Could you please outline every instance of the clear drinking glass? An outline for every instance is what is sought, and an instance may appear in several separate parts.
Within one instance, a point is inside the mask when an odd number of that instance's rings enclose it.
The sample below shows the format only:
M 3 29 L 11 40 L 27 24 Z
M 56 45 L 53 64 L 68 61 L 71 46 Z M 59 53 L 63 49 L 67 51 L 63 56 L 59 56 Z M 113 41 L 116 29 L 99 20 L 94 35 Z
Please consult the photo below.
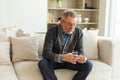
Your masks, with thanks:
M 78 56 L 78 51 L 72 50 L 72 53 L 77 56 L 76 57 Z
M 72 53 L 76 55 L 77 59 L 81 57 L 83 57 L 83 55 L 78 55 L 78 51 L 73 50 Z

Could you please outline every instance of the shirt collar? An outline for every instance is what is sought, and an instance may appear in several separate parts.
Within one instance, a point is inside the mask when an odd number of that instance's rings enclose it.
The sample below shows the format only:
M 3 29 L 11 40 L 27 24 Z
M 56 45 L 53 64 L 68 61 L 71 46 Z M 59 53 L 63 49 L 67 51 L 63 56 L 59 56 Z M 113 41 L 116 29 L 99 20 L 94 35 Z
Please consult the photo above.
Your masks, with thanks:
M 65 33 L 63 29 L 61 24 L 58 25 L 60 26 L 58 26 L 61 33 L 64 34 L 68 35 L 72 35 L 74 33 L 70 34 Z

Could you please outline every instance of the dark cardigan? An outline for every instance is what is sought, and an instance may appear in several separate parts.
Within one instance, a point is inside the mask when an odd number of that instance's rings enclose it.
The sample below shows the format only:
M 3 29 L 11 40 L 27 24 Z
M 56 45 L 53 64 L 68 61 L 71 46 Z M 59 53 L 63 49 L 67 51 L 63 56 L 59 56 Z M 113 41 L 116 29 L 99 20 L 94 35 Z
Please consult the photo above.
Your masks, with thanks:
M 71 51 L 73 50 L 78 51 L 79 56 L 80 55 L 83 55 L 84 54 L 83 49 L 83 35 L 82 30 L 77 27 L 76 27 L 74 32 L 71 34 L 70 34 L 66 44 L 65 45 L 63 41 L 62 32 L 63 30 L 61 25 L 59 24 L 60 25 L 56 25 L 48 30 L 46 36 L 44 44 L 43 53 L 42 52 L 43 58 L 45 58 L 49 60 L 56 61 L 54 62 L 59 62 L 61 61 L 60 57 L 64 54 L 73 52 Z

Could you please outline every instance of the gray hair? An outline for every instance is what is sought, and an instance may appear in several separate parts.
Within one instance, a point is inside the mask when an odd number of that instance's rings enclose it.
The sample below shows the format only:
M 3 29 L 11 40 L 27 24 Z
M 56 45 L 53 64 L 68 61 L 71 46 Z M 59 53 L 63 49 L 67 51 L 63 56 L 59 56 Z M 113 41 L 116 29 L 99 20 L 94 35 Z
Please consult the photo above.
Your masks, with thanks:
M 62 19 L 65 20 L 66 17 L 71 16 L 73 18 L 77 17 L 77 13 L 73 10 L 65 10 L 62 15 Z

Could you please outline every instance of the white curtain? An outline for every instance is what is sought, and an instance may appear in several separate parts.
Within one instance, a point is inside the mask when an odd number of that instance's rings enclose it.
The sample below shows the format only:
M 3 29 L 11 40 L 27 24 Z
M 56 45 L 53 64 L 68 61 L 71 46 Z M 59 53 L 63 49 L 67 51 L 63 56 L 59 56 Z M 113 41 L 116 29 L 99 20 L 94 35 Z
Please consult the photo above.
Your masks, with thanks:
M 110 9 L 110 13 L 109 26 L 109 31 L 108 35 L 109 37 L 113 37 L 120 38 L 120 0 L 111 0 Z

